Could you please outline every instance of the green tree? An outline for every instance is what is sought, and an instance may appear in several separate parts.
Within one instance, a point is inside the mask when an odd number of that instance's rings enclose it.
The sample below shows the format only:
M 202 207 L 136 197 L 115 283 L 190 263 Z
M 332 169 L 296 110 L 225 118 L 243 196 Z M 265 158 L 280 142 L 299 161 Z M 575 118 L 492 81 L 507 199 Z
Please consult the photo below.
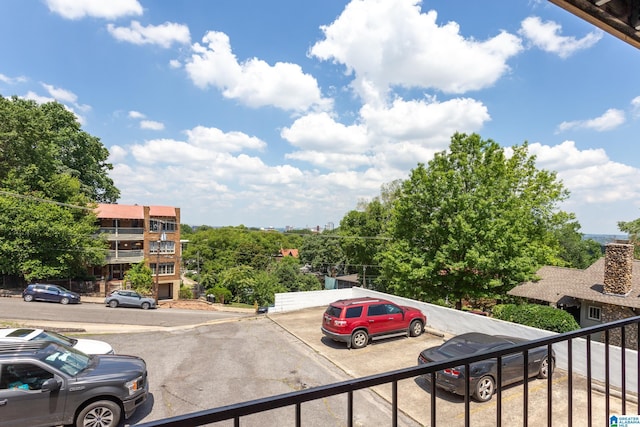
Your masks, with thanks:
M 421 300 L 450 299 L 457 302 L 458 308 L 462 299 L 500 296 L 517 284 L 532 278 L 538 266 L 556 262 L 557 243 L 551 231 L 564 217 L 556 212 L 556 205 L 567 197 L 567 193 L 555 173 L 535 169 L 535 157 L 529 156 L 527 145 L 512 147 L 509 158 L 498 144 L 490 140 L 482 140 L 478 134 L 469 135 L 457 133 L 451 139 L 449 151 L 437 153 L 427 167 L 421 164 L 411 172 L 410 178 L 403 183 L 401 191 L 394 204 L 394 213 L 390 231 L 394 240 L 380 257 L 384 275 L 392 292 Z
M 631 221 L 625 222 L 620 220 L 618 223 L 619 230 L 626 233 L 629 235 L 629 239 L 632 244 L 634 244 L 634 256 L 636 259 L 640 258 L 640 218 Z
M 106 162 L 109 153 L 98 139 L 82 131 L 74 115 L 57 103 L 39 104 L 15 97 L 8 99 L 0 96 L 0 209 L 3 213 L 0 217 L 0 269 L 3 274 L 22 276 L 25 280 L 67 278 L 84 276 L 87 265 L 98 265 L 104 260 L 106 243 L 92 236 L 97 230 L 92 202 L 114 202 L 119 194 L 107 172 L 113 167 Z
M 154 281 L 152 270 L 143 262 L 132 265 L 131 267 L 125 274 L 124 281 L 130 283 L 132 288 L 138 292 L 145 295 L 151 295 Z
M 79 192 L 89 200 L 108 203 L 114 203 L 118 198 L 120 193 L 107 173 L 114 167 L 107 161 L 109 153 L 97 137 L 92 136 L 82 130 L 74 115 L 57 102 L 41 104 L 16 97 L 9 99 L 0 96 L 0 186 L 24 194 L 30 191 L 39 191 L 47 198 L 58 200 L 60 195 L 59 176 L 73 177 L 79 181 Z
M 573 215 L 568 215 L 567 221 L 553 231 L 559 243 L 559 257 L 564 262 L 559 265 L 574 268 L 584 269 L 590 266 L 602 256 L 602 248 L 601 244 L 592 239 L 584 239 L 583 234 L 579 232 L 580 226 Z
M 323 232 L 322 234 L 304 235 L 299 248 L 299 254 L 302 264 L 310 264 L 313 270 L 332 276 L 345 273 L 345 267 L 347 263 L 346 257 L 341 249 L 339 236 L 335 232 Z

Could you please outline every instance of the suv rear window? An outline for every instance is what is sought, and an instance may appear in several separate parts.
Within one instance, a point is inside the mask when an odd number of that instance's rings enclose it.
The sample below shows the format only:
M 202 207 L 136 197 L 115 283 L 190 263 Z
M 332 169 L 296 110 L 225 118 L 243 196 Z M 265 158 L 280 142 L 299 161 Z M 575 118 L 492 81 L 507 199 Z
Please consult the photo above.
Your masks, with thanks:
M 327 309 L 325 313 L 333 317 L 340 317 L 340 316 L 342 309 L 342 308 L 330 305 Z
M 358 307 L 353 307 L 347 308 L 345 318 L 357 318 L 361 316 L 363 308 L 362 306 L 356 306 Z

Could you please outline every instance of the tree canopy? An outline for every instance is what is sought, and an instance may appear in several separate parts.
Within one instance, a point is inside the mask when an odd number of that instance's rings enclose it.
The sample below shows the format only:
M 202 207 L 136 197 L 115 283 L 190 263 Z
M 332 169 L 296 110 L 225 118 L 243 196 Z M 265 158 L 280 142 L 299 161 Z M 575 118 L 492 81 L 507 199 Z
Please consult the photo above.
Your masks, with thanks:
M 104 243 L 94 237 L 96 219 L 92 209 L 92 202 L 114 202 L 120 194 L 107 173 L 112 167 L 107 161 L 108 151 L 97 138 L 82 131 L 74 115 L 57 102 L 41 104 L 15 97 L 8 99 L 0 96 L 0 210 L 4 213 L 0 218 L 0 268 L 3 274 L 21 276 L 26 280 L 76 277 L 82 275 L 86 266 L 100 264 L 104 259 Z
M 394 240 L 380 257 L 383 268 L 383 276 L 391 290 L 398 294 L 422 300 L 492 297 L 502 295 L 516 284 L 530 279 L 540 265 L 557 264 L 558 242 L 552 232 L 567 216 L 556 211 L 557 204 L 569 195 L 553 172 L 535 169 L 535 157 L 529 155 L 527 144 L 509 149 L 509 155 L 494 141 L 481 139 L 480 135 L 455 133 L 452 138 L 449 150 L 437 153 L 427 166 L 420 164 L 403 183 L 399 194 L 395 201 L 389 233 Z

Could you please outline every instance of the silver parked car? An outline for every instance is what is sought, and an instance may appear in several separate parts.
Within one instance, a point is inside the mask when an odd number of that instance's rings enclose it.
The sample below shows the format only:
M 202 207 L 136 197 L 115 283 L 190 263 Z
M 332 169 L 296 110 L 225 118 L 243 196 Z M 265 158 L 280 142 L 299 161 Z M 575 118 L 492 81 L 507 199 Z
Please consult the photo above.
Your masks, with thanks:
M 156 308 L 156 303 L 153 298 L 145 297 L 134 291 L 130 290 L 117 290 L 112 292 L 109 296 L 105 298 L 105 304 L 111 308 L 115 308 L 119 306 L 126 307 L 133 307 L 145 309 Z

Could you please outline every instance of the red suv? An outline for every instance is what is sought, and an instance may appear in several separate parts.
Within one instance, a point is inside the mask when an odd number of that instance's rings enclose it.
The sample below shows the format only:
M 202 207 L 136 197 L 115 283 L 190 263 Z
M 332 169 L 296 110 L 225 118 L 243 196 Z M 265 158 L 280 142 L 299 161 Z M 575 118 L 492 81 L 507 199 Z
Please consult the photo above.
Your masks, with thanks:
M 406 306 L 400 306 L 387 300 L 368 297 L 337 300 L 330 304 L 323 315 L 322 332 L 331 339 L 347 343 L 347 348 L 363 348 L 368 344 L 369 340 L 395 336 L 405 335 L 414 337 L 422 334 L 427 317 L 418 309 Z

